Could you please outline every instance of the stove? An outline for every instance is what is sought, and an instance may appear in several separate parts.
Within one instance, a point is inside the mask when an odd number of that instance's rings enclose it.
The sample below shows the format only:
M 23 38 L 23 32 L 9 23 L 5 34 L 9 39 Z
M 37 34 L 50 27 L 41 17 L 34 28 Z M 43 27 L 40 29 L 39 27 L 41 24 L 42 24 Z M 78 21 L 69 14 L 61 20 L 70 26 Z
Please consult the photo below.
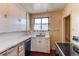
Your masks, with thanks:
M 77 36 L 73 36 L 72 43 L 72 51 L 76 54 L 74 55 L 79 56 L 79 37 Z

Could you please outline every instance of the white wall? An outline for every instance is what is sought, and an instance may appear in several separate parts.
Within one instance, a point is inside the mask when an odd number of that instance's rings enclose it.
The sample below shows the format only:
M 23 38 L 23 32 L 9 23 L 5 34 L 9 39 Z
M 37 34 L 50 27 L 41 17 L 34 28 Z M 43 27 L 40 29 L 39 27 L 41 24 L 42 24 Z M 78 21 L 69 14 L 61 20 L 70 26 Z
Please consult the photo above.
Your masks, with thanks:
M 20 9 L 19 8 L 16 4 L 0 4 L 0 32 L 6 32 L 19 31 L 26 31 L 26 22 L 23 21 L 26 21 L 26 13 Z M 4 17 L 5 14 L 7 14 L 7 18 Z

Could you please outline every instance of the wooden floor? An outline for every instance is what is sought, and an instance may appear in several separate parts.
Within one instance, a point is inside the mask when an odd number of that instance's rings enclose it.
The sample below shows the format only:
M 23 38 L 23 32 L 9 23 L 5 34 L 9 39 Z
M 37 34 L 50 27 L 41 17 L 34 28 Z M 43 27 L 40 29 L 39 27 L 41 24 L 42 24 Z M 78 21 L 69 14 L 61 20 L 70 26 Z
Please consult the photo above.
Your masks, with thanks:
M 56 55 L 56 51 L 55 50 L 51 50 L 49 54 L 47 53 L 35 52 L 30 52 L 30 56 L 55 56 Z
M 56 54 L 56 50 L 51 50 L 50 52 L 50 56 L 55 56 Z

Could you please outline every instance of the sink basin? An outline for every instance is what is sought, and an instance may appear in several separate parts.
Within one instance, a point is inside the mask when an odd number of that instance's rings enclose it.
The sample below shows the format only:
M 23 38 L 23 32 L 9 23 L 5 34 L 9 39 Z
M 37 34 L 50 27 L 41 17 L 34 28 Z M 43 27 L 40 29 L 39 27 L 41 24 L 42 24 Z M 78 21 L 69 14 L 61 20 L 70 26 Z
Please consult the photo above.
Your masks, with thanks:
M 36 37 L 45 37 L 45 35 L 36 35 Z

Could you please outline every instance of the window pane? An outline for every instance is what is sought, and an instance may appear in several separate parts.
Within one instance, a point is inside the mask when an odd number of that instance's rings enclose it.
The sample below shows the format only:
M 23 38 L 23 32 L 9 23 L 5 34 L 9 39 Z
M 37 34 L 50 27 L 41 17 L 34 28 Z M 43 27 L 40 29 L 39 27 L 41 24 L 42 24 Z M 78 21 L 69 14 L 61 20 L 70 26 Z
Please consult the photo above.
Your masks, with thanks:
M 42 18 L 42 30 L 48 30 L 48 18 Z
M 42 18 L 42 23 L 48 23 L 48 18 Z
M 40 26 L 41 28 L 41 19 L 39 18 L 40 19 L 35 19 L 34 31 L 35 30 L 41 30 Z
M 48 23 L 43 23 L 42 26 L 42 30 L 48 30 Z
M 41 25 L 42 24 L 38 23 L 36 25 L 35 23 L 34 30 L 41 30 Z
M 40 19 L 35 19 L 34 30 L 48 30 L 48 18 L 38 18 Z M 42 22 L 41 23 L 41 21 L 42 21 Z M 41 29 L 41 27 L 42 27 L 42 28 Z
M 35 19 L 35 23 L 41 23 L 41 19 Z

